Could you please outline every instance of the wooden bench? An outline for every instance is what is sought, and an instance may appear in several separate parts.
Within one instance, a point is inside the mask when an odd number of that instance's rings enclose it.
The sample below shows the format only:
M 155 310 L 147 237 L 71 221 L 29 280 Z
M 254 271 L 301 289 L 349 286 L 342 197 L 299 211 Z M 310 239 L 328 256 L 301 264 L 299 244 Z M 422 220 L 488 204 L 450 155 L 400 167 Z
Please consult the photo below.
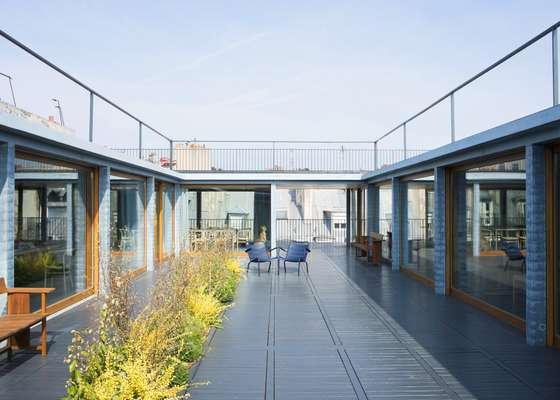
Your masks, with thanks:
M 355 248 L 356 252 L 356 257 L 365 256 L 369 253 L 368 237 L 366 236 L 356 236 L 356 241 L 351 243 L 351 246 Z
M 46 319 L 48 315 L 46 309 L 46 295 L 56 289 L 52 288 L 7 288 L 5 282 L 5 278 L 0 278 L 0 294 L 7 294 L 7 314 L 0 317 L 0 341 L 8 340 L 8 345 L 0 351 L 8 351 L 8 358 L 11 359 L 12 353 L 12 349 L 32 348 L 41 351 L 42 357 L 47 355 L 46 338 L 47 334 L 46 327 Z M 37 346 L 31 346 L 30 341 L 30 328 L 40 322 L 41 324 L 41 344 Z M 41 294 L 41 310 L 33 313 L 30 312 L 30 294 Z
M 371 232 L 368 236 L 357 236 L 355 242 L 351 243 L 352 247 L 356 248 L 356 257 L 362 256 L 366 256 L 370 262 L 379 265 L 381 264 L 381 246 L 383 239 L 383 235 L 375 232 Z

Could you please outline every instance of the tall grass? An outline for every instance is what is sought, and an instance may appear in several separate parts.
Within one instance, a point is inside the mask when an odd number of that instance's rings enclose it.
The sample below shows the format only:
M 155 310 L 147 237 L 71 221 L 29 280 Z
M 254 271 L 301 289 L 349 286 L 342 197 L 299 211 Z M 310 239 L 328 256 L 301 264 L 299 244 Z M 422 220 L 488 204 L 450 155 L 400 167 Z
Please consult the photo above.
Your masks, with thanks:
M 197 257 L 181 256 L 171 261 L 167 269 L 159 275 L 150 297 L 143 309 L 134 314 L 134 309 L 139 303 L 133 296 L 132 283 L 116 264 L 111 266 L 110 291 L 101 301 L 99 321 L 95 329 L 73 332 L 73 338 L 66 361 L 69 365 L 70 377 L 67 382 L 67 399 L 123 400 L 134 399 L 158 400 L 163 399 L 176 399 L 188 397 L 189 370 L 193 363 L 202 357 L 206 338 L 210 329 L 221 325 L 221 316 L 223 311 L 233 299 L 242 271 L 238 262 L 220 246 L 211 246 L 209 250 Z

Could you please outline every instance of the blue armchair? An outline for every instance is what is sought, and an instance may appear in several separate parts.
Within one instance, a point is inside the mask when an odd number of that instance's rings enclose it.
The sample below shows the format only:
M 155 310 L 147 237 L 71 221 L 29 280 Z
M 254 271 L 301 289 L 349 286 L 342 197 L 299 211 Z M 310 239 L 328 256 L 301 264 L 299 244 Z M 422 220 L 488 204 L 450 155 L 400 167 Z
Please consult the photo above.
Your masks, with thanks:
M 280 270 L 280 262 L 282 260 L 284 269 L 286 273 L 286 262 L 298 263 L 298 276 L 300 272 L 301 263 L 304 263 L 306 266 L 307 273 L 309 273 L 309 269 L 307 260 L 307 256 L 310 251 L 309 244 L 308 242 L 304 242 L 292 241 L 289 245 L 287 250 L 286 250 L 278 246 L 278 250 L 283 251 L 284 255 L 279 254 L 277 257 L 278 261 L 278 275 Z
M 258 272 L 260 275 L 260 263 L 268 263 L 268 271 L 270 272 L 272 261 L 275 257 L 271 257 L 271 251 L 266 246 L 264 242 L 256 242 L 254 243 L 250 243 L 245 251 L 248 255 L 249 259 L 249 263 L 247 265 L 247 271 L 249 271 L 250 265 L 252 263 L 257 263 Z
M 517 243 L 509 241 L 504 241 L 501 246 L 507 257 L 507 259 L 504 266 L 504 270 L 507 270 L 509 268 L 512 261 L 520 261 L 521 267 L 523 269 L 525 269 L 525 255 L 521 251 Z

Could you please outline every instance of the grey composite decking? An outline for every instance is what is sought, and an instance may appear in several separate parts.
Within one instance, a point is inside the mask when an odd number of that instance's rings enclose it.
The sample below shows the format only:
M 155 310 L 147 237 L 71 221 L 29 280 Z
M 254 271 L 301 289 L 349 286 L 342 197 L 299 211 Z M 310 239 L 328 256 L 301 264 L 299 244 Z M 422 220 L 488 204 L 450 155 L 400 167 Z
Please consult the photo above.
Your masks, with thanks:
M 557 350 L 529 347 L 520 332 L 453 298 L 434 296 L 433 290 L 388 267 L 374 267 L 354 258 L 345 247 L 327 247 L 312 251 L 309 279 L 291 266 L 286 274 L 250 272 L 240 286 L 235 305 L 227 311 L 224 326 L 213 335 L 208 353 L 196 370 L 193 381 L 205 383 L 192 389 L 193 399 L 450 399 L 467 398 L 490 399 L 560 399 L 560 354 Z M 68 368 L 63 363 L 72 330 L 90 325 L 96 310 L 91 304 L 84 304 L 49 322 L 49 356 L 43 359 L 34 353 L 16 352 L 12 363 L 0 358 L 0 399 L 54 399 L 62 397 Z M 146 273 L 136 282 L 140 293 L 144 293 L 155 275 Z
M 251 271 L 240 287 L 236 303 L 227 313 L 223 329 L 217 331 L 210 342 L 209 351 L 194 374 L 193 381 L 200 385 L 192 390 L 192 399 L 275 399 L 529 399 L 560 399 L 560 353 L 555 350 L 527 347 L 520 332 L 454 299 L 434 296 L 432 289 L 386 267 L 372 267 L 356 259 L 345 248 L 326 247 L 312 251 L 310 275 L 298 275 L 295 267 L 279 275 Z
M 67 349 L 72 340 L 71 331 L 84 329 L 94 324 L 98 313 L 97 302 L 90 301 L 81 304 L 47 322 L 48 334 L 47 339 L 48 355 L 43 358 L 37 352 L 24 350 L 20 351 L 15 351 L 12 361 L 8 361 L 6 355 L 0 356 L 0 400 L 14 399 L 23 400 L 31 399 L 36 400 L 59 399 L 66 395 L 65 384 L 68 377 L 68 366 L 64 363 L 67 353 Z M 158 273 L 149 272 L 144 274 L 135 281 L 135 288 L 140 305 L 157 274 Z M 38 328 L 33 328 L 32 333 L 32 340 L 37 340 L 40 333 Z

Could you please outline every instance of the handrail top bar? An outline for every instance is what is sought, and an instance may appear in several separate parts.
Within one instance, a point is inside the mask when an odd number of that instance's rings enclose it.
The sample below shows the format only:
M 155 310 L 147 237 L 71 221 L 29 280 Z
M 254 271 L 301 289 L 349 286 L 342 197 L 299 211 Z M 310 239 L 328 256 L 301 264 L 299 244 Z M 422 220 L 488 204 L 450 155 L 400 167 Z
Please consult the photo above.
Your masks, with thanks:
M 311 144 L 315 143 L 320 144 L 371 144 L 375 142 L 371 141 L 330 141 L 298 140 L 210 140 L 190 139 L 185 140 L 174 140 L 174 143 L 271 143 L 269 144 L 278 143 L 307 143 Z
M 171 139 L 151 126 L 129 112 L 106 97 L 82 82 L 70 74 L 48 60 L 4 31 L 0 29 L 0 35 L 24 51 L 72 81 L 84 89 L 88 91 L 134 120 L 146 127 L 165 139 L 170 141 Z
M 11 76 L 4 73 L 0 72 L 0 76 L 1 75 L 9 79 L 13 79 L 12 78 Z
M 423 109 L 404 121 L 400 123 L 392 129 L 383 135 L 377 138 L 375 141 L 376 142 L 386 137 L 432 108 L 440 103 L 455 93 L 479 78 L 497 67 L 549 34 L 559 28 L 560 28 L 560 20 L 554 24 L 503 57 L 475 75 L 462 83 Z

